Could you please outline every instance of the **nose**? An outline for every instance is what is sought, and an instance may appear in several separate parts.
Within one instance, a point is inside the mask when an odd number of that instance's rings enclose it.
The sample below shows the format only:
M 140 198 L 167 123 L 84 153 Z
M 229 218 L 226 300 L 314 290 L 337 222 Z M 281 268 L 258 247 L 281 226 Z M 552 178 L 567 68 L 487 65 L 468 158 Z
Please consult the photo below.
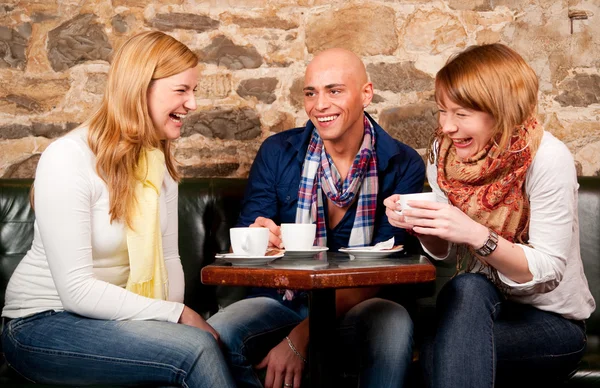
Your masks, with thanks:
M 330 107 L 330 103 L 325 93 L 319 93 L 317 97 L 317 102 L 316 100 L 315 108 L 320 111 L 323 111 Z
M 196 99 L 194 94 L 195 93 L 191 92 L 184 104 L 184 107 L 188 110 L 194 111 L 197 107 Z
M 455 132 L 458 129 L 456 123 L 454 119 L 450 114 L 447 113 L 442 116 L 440 114 L 439 123 L 443 133 L 447 134 Z

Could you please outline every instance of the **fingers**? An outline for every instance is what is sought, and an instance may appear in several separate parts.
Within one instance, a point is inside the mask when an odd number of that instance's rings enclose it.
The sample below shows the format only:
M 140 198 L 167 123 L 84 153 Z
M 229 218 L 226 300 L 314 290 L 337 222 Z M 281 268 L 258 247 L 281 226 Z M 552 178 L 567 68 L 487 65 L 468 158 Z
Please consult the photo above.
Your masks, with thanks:
M 254 223 L 249 226 L 252 227 L 264 227 L 268 228 L 270 232 L 269 237 L 269 246 L 272 247 L 283 248 L 283 244 L 282 244 L 280 227 L 272 220 L 268 218 L 262 217 L 257 217 Z
M 410 200 L 411 201 L 407 201 L 407 206 L 408 205 L 413 208 L 427 209 L 432 210 L 439 210 L 449 206 L 448 205 L 448 204 L 437 202 L 430 201 Z
M 257 369 L 264 369 L 268 364 L 269 358 L 269 354 L 267 354 L 259 364 L 254 367 Z
M 275 371 L 275 377 L 273 381 L 273 387 L 277 387 L 278 388 L 283 386 L 284 382 L 284 373 L 286 372 L 280 371 Z
M 298 373 L 294 375 L 293 382 L 293 388 L 300 388 L 301 386 L 302 374 L 300 373 Z
M 386 210 L 386 214 L 388 218 L 389 223 L 393 226 L 404 229 L 410 229 L 412 228 L 412 224 L 407 223 L 404 216 L 402 215 L 397 214 L 394 210 L 390 210 L 388 207 Z
M 391 208 L 393 210 L 398 210 L 399 208 L 399 204 L 395 203 L 400 200 L 400 195 L 398 194 L 394 194 L 389 197 L 385 199 L 383 203 L 387 208 Z

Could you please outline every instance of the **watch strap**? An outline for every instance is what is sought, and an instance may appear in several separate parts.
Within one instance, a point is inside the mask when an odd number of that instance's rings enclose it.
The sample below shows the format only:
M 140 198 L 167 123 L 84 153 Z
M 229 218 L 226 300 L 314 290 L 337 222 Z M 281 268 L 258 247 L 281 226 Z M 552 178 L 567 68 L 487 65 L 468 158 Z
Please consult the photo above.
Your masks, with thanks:
M 488 239 L 486 241 L 483 245 L 483 246 L 479 248 L 474 250 L 475 253 L 480 256 L 485 257 L 490 255 L 497 247 L 499 238 L 497 233 L 491 229 L 488 229 L 489 231 Z

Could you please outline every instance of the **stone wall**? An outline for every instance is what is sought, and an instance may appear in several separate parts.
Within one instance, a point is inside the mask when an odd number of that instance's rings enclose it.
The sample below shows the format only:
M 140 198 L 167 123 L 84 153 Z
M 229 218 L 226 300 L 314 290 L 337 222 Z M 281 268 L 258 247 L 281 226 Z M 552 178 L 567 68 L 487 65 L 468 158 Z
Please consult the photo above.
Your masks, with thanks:
M 188 117 L 175 151 L 185 177 L 217 176 L 245 178 L 260 143 L 269 135 L 306 122 L 301 93 L 303 72 L 308 61 L 321 49 L 338 46 L 353 50 L 363 57 L 376 91 L 374 102 L 368 109 L 392 135 L 423 152 L 436 121 L 432 79 L 449 55 L 474 43 L 504 42 L 520 52 L 538 73 L 541 87 L 539 112 L 546 129 L 565 142 L 574 155 L 579 175 L 600 175 L 600 7 L 597 0 L 368 0 L 346 1 L 305 0 L 92 0 L 2 0 L 0 7 L 0 177 L 32 177 L 41 152 L 54 139 L 85 120 L 101 100 L 112 50 L 133 34 L 148 29 L 164 30 L 192 48 L 201 58 L 197 111 Z

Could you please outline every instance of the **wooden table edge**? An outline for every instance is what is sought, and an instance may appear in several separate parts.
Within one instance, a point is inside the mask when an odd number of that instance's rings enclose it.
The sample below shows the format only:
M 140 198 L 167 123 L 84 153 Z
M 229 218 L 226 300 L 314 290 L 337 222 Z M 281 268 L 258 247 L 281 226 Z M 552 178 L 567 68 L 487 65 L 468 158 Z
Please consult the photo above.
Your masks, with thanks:
M 201 283 L 208 285 L 251 286 L 273 288 L 314 289 L 375 286 L 398 284 L 425 283 L 435 280 L 436 276 L 435 266 L 430 263 L 420 263 L 407 266 L 393 266 L 305 270 L 259 267 L 233 267 L 239 270 L 232 274 L 230 266 L 216 265 L 205 266 L 201 271 Z M 382 275 L 382 268 L 386 270 Z

